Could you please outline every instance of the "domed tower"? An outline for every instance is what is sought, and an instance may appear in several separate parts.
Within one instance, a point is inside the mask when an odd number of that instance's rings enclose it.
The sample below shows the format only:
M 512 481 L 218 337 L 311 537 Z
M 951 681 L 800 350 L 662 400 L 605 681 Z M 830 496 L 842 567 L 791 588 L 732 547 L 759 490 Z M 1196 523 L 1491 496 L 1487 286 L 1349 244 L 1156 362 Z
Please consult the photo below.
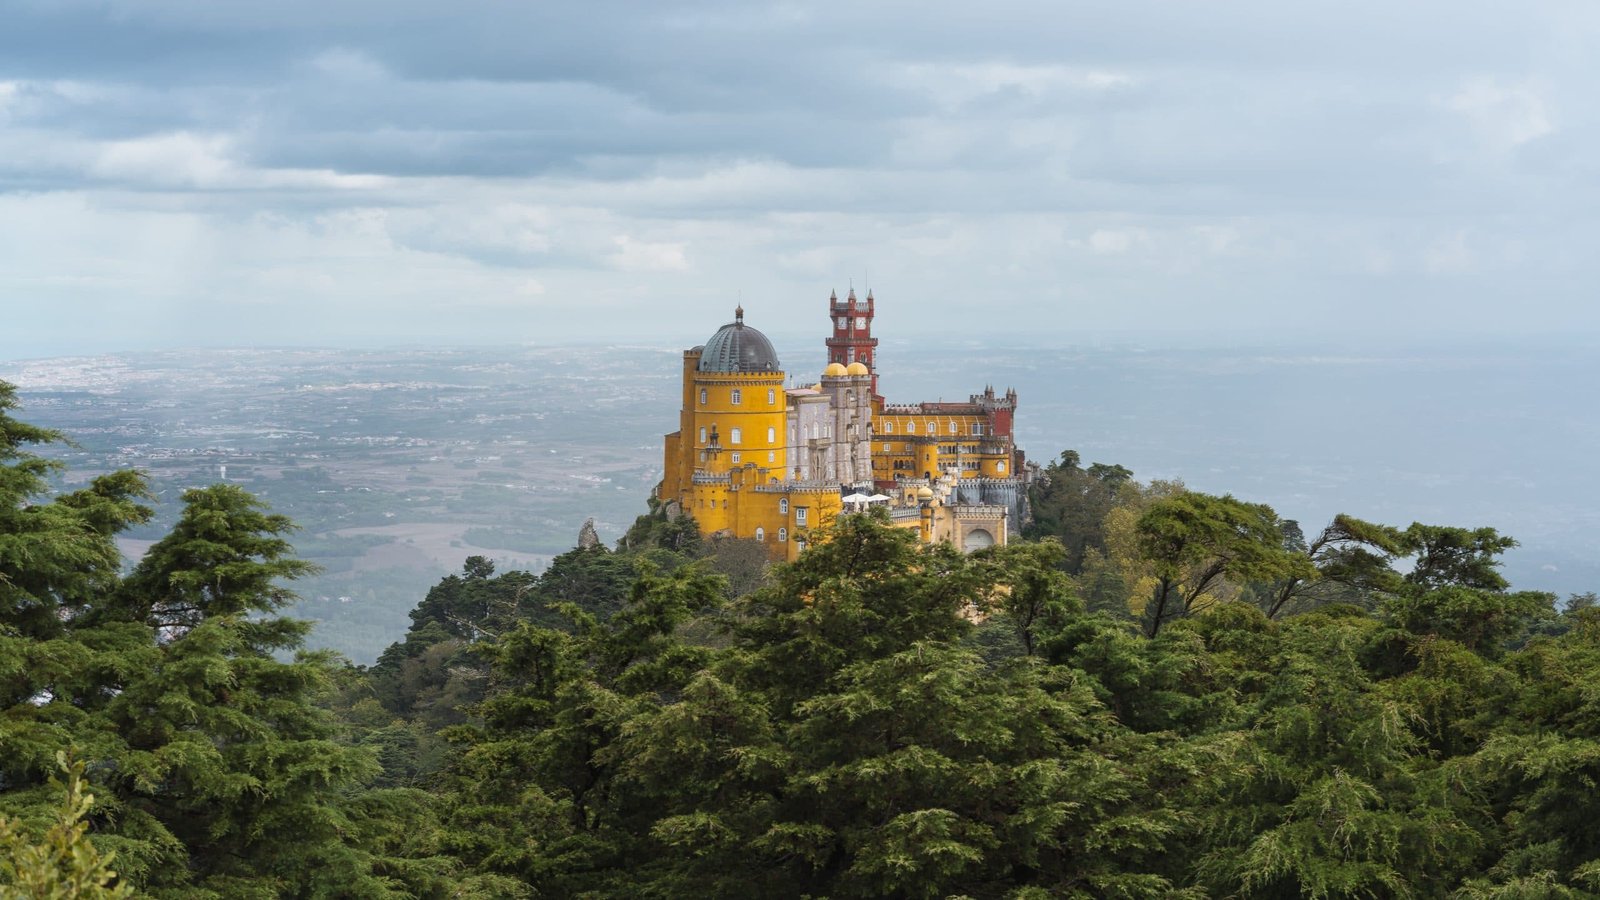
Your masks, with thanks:
M 729 474 L 735 470 L 752 467 L 781 475 L 786 465 L 784 434 L 786 402 L 783 386 L 784 374 L 772 344 L 762 332 L 745 324 L 743 308 L 738 307 L 733 321 L 721 327 L 705 344 L 685 352 L 683 377 L 684 391 L 679 434 L 668 437 L 665 480 L 661 492 L 664 498 L 680 498 L 708 533 L 734 526 L 729 516 Z
M 847 366 L 859 362 L 871 372 L 871 392 L 875 402 L 881 407 L 883 398 L 878 394 L 878 378 L 875 365 L 875 349 L 879 341 L 870 334 L 874 314 L 874 300 L 870 289 L 864 301 L 859 302 L 852 287 L 844 301 L 840 301 L 835 291 L 830 295 L 829 312 L 833 327 L 826 341 L 829 362 Z

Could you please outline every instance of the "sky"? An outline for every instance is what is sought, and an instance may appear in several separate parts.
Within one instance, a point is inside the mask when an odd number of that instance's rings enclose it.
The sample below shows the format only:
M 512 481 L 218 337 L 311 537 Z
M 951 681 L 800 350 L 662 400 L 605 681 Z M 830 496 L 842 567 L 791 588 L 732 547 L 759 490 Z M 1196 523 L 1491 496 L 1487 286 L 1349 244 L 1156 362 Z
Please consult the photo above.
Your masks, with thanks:
M 1456 0 L 1251 0 L 1247 2 L 721 2 L 309 0 L 0 0 L 0 359 L 190 346 L 457 344 L 640 340 L 700 342 L 742 302 L 749 322 L 777 335 L 821 333 L 830 289 L 873 288 L 881 333 L 1060 338 L 1161 333 L 1207 341 L 1428 336 L 1596 336 L 1600 193 L 1600 3 Z

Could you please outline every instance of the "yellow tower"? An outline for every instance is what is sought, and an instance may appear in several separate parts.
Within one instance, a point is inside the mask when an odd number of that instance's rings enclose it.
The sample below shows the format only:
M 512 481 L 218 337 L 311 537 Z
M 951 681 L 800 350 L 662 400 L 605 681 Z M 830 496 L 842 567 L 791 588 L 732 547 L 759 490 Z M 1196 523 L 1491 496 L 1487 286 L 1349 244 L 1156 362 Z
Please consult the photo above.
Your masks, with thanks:
M 719 329 L 704 345 L 685 352 L 683 377 L 684 391 L 679 433 L 667 437 L 663 496 L 680 498 L 686 511 L 694 515 L 706 533 L 736 528 L 739 519 L 730 511 L 731 472 L 755 468 L 755 473 L 741 472 L 743 482 L 760 483 L 764 471 L 780 478 L 786 467 L 784 374 L 771 343 L 760 331 L 744 324 L 742 307 L 735 310 L 735 320 Z

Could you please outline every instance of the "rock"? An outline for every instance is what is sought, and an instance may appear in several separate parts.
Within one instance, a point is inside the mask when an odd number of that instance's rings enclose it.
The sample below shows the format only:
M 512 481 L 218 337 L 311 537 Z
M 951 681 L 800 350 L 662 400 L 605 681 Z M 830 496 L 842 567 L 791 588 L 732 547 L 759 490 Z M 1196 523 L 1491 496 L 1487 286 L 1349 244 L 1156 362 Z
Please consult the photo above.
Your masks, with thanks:
M 581 528 L 578 536 L 577 545 L 579 549 L 587 550 L 600 546 L 601 542 L 595 527 L 595 521 L 591 516 L 585 522 Z

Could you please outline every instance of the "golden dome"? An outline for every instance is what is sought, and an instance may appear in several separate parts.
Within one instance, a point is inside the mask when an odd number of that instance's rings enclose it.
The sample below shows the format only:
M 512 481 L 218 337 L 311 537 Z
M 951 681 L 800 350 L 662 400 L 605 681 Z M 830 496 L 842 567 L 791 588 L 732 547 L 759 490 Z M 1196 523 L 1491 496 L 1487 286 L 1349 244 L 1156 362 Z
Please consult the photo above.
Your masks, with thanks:
M 870 370 L 864 363 L 857 361 L 849 364 L 845 371 L 849 376 L 861 376 L 870 375 Z
M 934 491 L 929 486 L 923 486 L 917 490 L 916 495 L 920 502 L 924 502 L 931 501 L 934 496 Z
M 834 362 L 827 365 L 823 372 L 823 377 L 845 377 L 848 373 L 847 368 L 842 364 Z

